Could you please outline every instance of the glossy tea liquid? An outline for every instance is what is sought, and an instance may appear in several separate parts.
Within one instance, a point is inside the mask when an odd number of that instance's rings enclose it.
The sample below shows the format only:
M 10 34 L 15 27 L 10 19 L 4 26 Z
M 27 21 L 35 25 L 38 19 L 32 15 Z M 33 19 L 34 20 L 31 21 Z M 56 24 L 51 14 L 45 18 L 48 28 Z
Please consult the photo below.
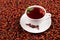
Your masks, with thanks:
M 27 10 L 27 16 L 30 18 L 34 19 L 38 19 L 42 18 L 45 14 L 45 11 L 42 9 L 37 7 L 33 7 Z

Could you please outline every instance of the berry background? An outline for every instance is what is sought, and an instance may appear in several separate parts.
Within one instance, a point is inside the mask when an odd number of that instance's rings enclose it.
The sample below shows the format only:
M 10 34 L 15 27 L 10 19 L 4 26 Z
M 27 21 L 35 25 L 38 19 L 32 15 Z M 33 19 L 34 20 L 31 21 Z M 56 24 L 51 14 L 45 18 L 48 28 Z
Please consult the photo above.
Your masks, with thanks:
M 60 40 L 60 0 L 0 0 L 0 40 Z M 32 5 L 38 5 L 43 6 L 46 10 L 48 12 L 52 14 L 52 18 L 51 16 L 52 20 L 52 24 L 50 28 L 46 31 L 42 33 L 36 34 L 29 33 L 22 29 L 19 23 L 21 23 L 19 21 L 21 17 L 24 13 L 27 7 Z

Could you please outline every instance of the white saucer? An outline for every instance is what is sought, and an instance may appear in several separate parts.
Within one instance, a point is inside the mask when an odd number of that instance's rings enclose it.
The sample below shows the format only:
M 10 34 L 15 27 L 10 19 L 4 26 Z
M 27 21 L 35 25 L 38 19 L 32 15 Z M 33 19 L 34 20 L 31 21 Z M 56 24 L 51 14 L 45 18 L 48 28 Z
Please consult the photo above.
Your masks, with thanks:
M 22 18 L 21 16 L 20 24 L 23 29 L 31 33 L 40 33 L 46 31 L 48 28 L 49 30 L 49 28 L 51 24 L 51 18 L 46 19 L 48 20 L 44 20 L 44 21 L 39 23 L 39 30 L 36 28 L 32 28 L 26 25 L 26 23 L 29 23 L 31 21 L 27 18 L 26 14 L 23 14 Z

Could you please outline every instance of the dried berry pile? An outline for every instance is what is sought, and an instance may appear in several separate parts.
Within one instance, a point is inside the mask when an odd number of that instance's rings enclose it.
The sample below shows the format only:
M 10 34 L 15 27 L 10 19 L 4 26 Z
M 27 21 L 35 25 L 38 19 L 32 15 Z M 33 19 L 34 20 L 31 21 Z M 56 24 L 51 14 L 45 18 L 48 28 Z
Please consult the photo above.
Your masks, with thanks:
M 25 25 L 28 25 L 26 26 L 33 28 L 37 28 L 39 31 L 39 25 L 34 25 L 30 23 Z
M 60 40 L 60 0 L 0 0 L 0 40 Z M 48 13 L 49 11 L 52 15 L 51 19 L 52 17 L 52 25 L 51 26 L 48 30 L 44 32 L 39 34 L 35 34 L 29 33 L 22 29 L 19 23 L 19 21 L 21 17 L 24 13 L 24 12 L 28 6 L 32 6 L 30 5 L 40 5 L 44 7 L 47 11 Z

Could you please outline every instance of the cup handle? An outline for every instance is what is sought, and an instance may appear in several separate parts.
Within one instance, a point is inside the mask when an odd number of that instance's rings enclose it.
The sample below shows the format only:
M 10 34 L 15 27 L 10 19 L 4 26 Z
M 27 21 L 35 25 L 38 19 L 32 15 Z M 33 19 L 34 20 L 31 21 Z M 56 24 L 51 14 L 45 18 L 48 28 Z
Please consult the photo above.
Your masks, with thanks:
M 51 18 L 51 14 L 50 13 L 46 13 L 44 18 L 42 19 L 47 20 L 45 19 Z
M 51 17 L 51 13 L 47 13 L 47 16 Z

